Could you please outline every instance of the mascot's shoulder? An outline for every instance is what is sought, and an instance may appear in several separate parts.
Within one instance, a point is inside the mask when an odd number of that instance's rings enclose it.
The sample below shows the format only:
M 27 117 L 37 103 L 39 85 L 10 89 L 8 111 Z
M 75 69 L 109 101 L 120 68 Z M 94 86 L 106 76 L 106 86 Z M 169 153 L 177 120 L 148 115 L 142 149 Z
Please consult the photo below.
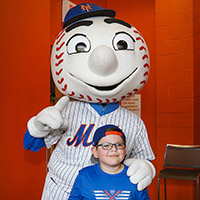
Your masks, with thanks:
M 89 105 L 89 103 L 87 102 L 80 101 L 72 99 L 71 98 L 66 108 L 67 110 L 71 109 L 75 110 L 88 109 Z
M 75 100 L 77 99 L 70 99 L 69 104 L 69 105 L 72 104 L 77 105 L 86 104 L 86 102 Z
M 133 112 L 126 108 L 120 105 L 119 108 L 121 113 L 122 112 L 123 112 L 133 116 L 136 118 L 141 118 Z
M 143 120 L 136 114 L 128 109 L 122 106 L 119 106 L 118 114 L 121 113 L 119 114 L 125 118 L 129 118 L 128 119 L 133 122 L 137 121 L 138 124 L 144 124 Z

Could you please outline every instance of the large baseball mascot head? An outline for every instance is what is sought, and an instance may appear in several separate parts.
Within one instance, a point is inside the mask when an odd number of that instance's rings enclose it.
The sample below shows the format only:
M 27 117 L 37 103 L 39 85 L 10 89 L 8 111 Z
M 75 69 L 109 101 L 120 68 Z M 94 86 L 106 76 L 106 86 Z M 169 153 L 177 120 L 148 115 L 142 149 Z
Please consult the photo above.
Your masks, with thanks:
M 143 87 L 147 80 L 149 73 L 149 55 L 147 47 L 143 38 L 136 28 L 125 22 L 115 18 L 115 11 L 103 9 L 98 6 L 90 4 L 82 4 L 71 9 L 67 14 L 64 21 L 63 29 L 58 36 L 53 47 L 51 63 L 53 78 L 58 89 L 64 94 L 78 100 L 97 103 L 109 103 L 119 101 L 129 97 L 137 92 Z
M 127 156 L 132 158 L 125 160 L 126 164 L 130 166 L 127 173 L 130 177 L 131 182 L 138 183 L 138 189 L 141 190 L 150 184 L 155 175 L 155 168 L 149 160 L 155 159 L 149 143 L 147 133 L 144 125 L 141 119 L 126 109 L 121 107 L 118 102 L 129 97 L 139 91 L 145 84 L 148 78 L 149 72 L 149 53 L 145 42 L 142 36 L 136 28 L 125 22 L 115 18 L 115 10 L 104 9 L 96 5 L 86 3 L 82 3 L 69 10 L 65 18 L 63 28 L 57 37 L 53 46 L 51 60 L 51 68 L 54 81 L 57 87 L 64 96 L 53 106 L 47 107 L 29 120 L 28 125 L 28 129 L 24 138 L 24 145 L 26 149 L 36 151 L 45 146 L 49 148 L 57 142 L 57 145 L 51 156 L 48 166 L 48 170 L 42 199 L 67 199 L 79 169 L 92 164 L 90 147 L 92 143 L 91 140 L 95 129 L 102 125 L 110 123 L 114 124 L 125 131 L 127 138 Z M 70 97 L 77 100 L 68 102 Z

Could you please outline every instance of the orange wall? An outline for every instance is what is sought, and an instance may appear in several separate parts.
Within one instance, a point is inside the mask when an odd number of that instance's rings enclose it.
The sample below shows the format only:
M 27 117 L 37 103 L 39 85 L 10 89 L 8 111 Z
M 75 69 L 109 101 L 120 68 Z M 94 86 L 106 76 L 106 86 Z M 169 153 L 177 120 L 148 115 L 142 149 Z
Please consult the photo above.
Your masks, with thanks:
M 45 166 L 46 162 L 45 157 L 45 150 L 35 153 L 24 150 L 23 145 L 23 136 L 26 130 L 26 124 L 29 118 L 37 113 L 41 109 L 49 104 L 49 79 L 50 73 L 49 64 L 49 56 L 50 48 L 49 44 L 50 38 L 50 4 L 48 0 L 36 1 L 19 0 L 17 1 L 1 1 L 0 6 L 0 25 L 1 29 L 0 33 L 1 37 L 0 53 L 1 59 L 1 77 L 0 81 L 1 101 L 0 107 L 1 139 L 0 149 L 1 155 L 0 178 L 1 176 L 0 187 L 0 199 L 6 200 L 14 199 L 19 200 L 26 199 L 33 200 L 40 199 L 45 177 Z
M 157 112 L 157 139 L 156 137 L 157 145 L 157 168 L 158 172 L 162 168 L 164 160 L 164 154 L 166 143 L 191 144 L 196 143 L 194 136 L 194 75 L 193 77 L 194 69 L 194 65 L 193 58 L 194 60 L 193 37 L 193 0 L 156 0 L 156 59 L 156 98 L 157 102 L 156 106 Z M 168 199 L 173 200 L 179 199 L 186 200 L 193 199 L 193 182 L 184 181 L 168 180 Z M 161 187 L 161 199 L 165 198 L 164 197 L 163 187 Z
M 194 134 L 196 144 L 200 144 L 200 105 L 199 107 L 200 103 L 200 1 L 198 0 L 194 0 L 193 8 L 194 26 L 193 30 L 194 38 L 194 43 L 193 41 L 194 47 L 194 99 L 195 123 L 195 136 Z

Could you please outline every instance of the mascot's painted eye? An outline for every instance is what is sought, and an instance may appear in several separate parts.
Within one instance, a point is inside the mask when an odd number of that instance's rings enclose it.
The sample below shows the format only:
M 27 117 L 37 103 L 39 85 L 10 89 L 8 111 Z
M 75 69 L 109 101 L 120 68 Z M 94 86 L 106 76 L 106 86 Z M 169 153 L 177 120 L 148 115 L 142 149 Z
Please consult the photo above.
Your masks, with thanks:
M 70 54 L 82 53 L 89 52 L 91 47 L 90 42 L 86 36 L 82 34 L 76 34 L 70 38 L 66 45 L 67 47 L 67 52 L 70 56 Z
M 134 50 L 135 48 L 135 40 L 128 34 L 124 32 L 118 32 L 113 39 L 113 44 L 114 48 L 116 51 L 125 50 Z
M 77 52 L 78 53 L 85 52 L 87 49 L 87 47 L 85 43 L 81 42 L 77 44 L 75 48 Z

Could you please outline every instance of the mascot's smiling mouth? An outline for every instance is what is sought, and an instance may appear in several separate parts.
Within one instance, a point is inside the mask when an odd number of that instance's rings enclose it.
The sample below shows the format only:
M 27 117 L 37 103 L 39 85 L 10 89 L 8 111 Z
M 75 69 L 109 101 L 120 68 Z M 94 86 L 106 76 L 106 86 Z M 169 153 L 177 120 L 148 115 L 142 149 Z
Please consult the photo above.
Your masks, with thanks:
M 115 89 L 117 87 L 123 82 L 128 79 L 131 75 L 135 73 L 138 68 L 139 67 L 135 68 L 135 70 L 129 75 L 121 81 L 119 83 L 109 86 L 98 86 L 92 85 L 83 81 L 81 82 L 83 82 L 87 85 L 101 91 L 109 91 Z M 71 73 L 69 74 L 74 77 Z

